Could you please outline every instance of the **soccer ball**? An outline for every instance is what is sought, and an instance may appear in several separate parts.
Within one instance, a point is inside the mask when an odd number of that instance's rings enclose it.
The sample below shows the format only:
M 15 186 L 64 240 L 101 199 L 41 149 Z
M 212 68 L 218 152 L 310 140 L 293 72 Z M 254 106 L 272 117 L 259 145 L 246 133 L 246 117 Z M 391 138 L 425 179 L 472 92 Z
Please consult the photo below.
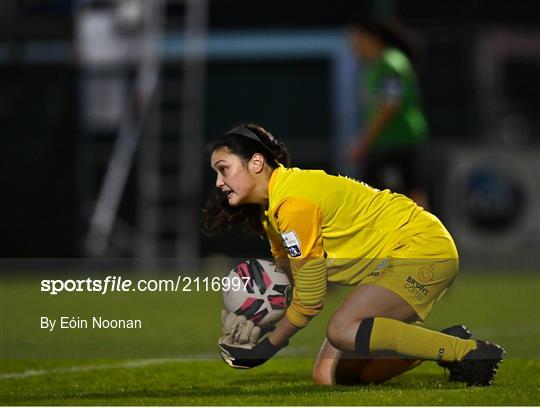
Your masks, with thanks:
M 223 297 L 226 310 L 244 316 L 260 327 L 270 326 L 278 321 L 283 317 L 291 299 L 292 289 L 286 273 L 274 263 L 260 259 L 249 259 L 240 263 L 229 272 L 228 277 L 232 283 L 242 283 L 239 285 L 233 284 L 223 291 Z

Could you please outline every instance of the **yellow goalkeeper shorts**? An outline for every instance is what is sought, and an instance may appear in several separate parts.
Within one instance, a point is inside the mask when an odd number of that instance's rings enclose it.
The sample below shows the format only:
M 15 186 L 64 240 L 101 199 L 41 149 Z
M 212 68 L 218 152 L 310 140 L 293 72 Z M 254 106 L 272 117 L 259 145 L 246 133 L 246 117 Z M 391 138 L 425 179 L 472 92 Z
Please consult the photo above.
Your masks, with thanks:
M 458 253 L 454 243 L 449 233 L 434 216 L 422 219 L 421 232 L 413 235 L 403 240 L 391 250 L 389 255 L 370 273 L 358 284 L 375 284 L 391 290 L 405 300 L 416 312 L 421 319 L 425 320 L 434 305 L 443 295 L 456 277 L 459 267 Z

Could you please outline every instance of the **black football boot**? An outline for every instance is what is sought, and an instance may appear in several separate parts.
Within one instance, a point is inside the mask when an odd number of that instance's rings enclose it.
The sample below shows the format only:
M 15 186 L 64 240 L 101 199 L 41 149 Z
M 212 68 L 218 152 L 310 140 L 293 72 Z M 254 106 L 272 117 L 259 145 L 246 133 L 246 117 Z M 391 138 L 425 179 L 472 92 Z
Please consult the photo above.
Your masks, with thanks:
M 458 382 L 463 382 L 470 386 L 485 386 L 490 385 L 497 371 L 499 365 L 502 360 L 505 353 L 504 349 L 498 345 L 484 341 L 479 340 L 477 343 L 477 348 L 467 353 L 462 361 L 458 362 L 447 362 L 441 361 L 437 363 L 441 366 L 448 369 L 450 373 L 449 381 Z M 470 339 L 472 334 L 464 325 L 458 325 L 442 330 L 441 332 L 464 339 Z

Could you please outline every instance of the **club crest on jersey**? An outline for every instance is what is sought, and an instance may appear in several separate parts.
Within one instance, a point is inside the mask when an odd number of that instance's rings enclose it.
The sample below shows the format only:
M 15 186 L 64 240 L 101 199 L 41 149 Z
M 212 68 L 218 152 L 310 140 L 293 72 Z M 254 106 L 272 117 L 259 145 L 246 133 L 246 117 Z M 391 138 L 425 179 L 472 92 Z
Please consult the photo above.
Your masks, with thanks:
M 299 257 L 302 255 L 300 249 L 300 242 L 293 229 L 292 231 L 286 232 L 281 234 L 283 241 L 284 246 L 287 248 L 291 257 Z

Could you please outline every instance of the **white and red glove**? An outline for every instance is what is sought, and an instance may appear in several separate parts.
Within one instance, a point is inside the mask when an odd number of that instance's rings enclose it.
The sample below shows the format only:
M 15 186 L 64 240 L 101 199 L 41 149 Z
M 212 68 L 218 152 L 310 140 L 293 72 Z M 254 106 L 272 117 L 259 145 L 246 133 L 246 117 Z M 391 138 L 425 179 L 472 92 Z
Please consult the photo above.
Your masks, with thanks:
M 221 318 L 223 325 L 223 330 L 224 336 L 219 340 L 226 338 L 227 343 L 234 345 L 249 345 L 254 346 L 257 342 L 261 334 L 261 328 L 257 326 L 250 320 L 246 319 L 246 317 L 241 315 L 237 315 L 233 312 L 227 312 L 224 310 L 221 311 Z
M 232 312 L 227 312 L 222 310 L 221 317 L 223 324 L 223 329 L 224 335 L 219 340 L 220 353 L 223 360 L 230 366 L 234 368 L 252 368 L 262 364 L 272 357 L 281 349 L 272 345 L 267 337 L 259 341 L 261 333 L 261 328 L 255 325 L 244 316 L 239 316 Z

